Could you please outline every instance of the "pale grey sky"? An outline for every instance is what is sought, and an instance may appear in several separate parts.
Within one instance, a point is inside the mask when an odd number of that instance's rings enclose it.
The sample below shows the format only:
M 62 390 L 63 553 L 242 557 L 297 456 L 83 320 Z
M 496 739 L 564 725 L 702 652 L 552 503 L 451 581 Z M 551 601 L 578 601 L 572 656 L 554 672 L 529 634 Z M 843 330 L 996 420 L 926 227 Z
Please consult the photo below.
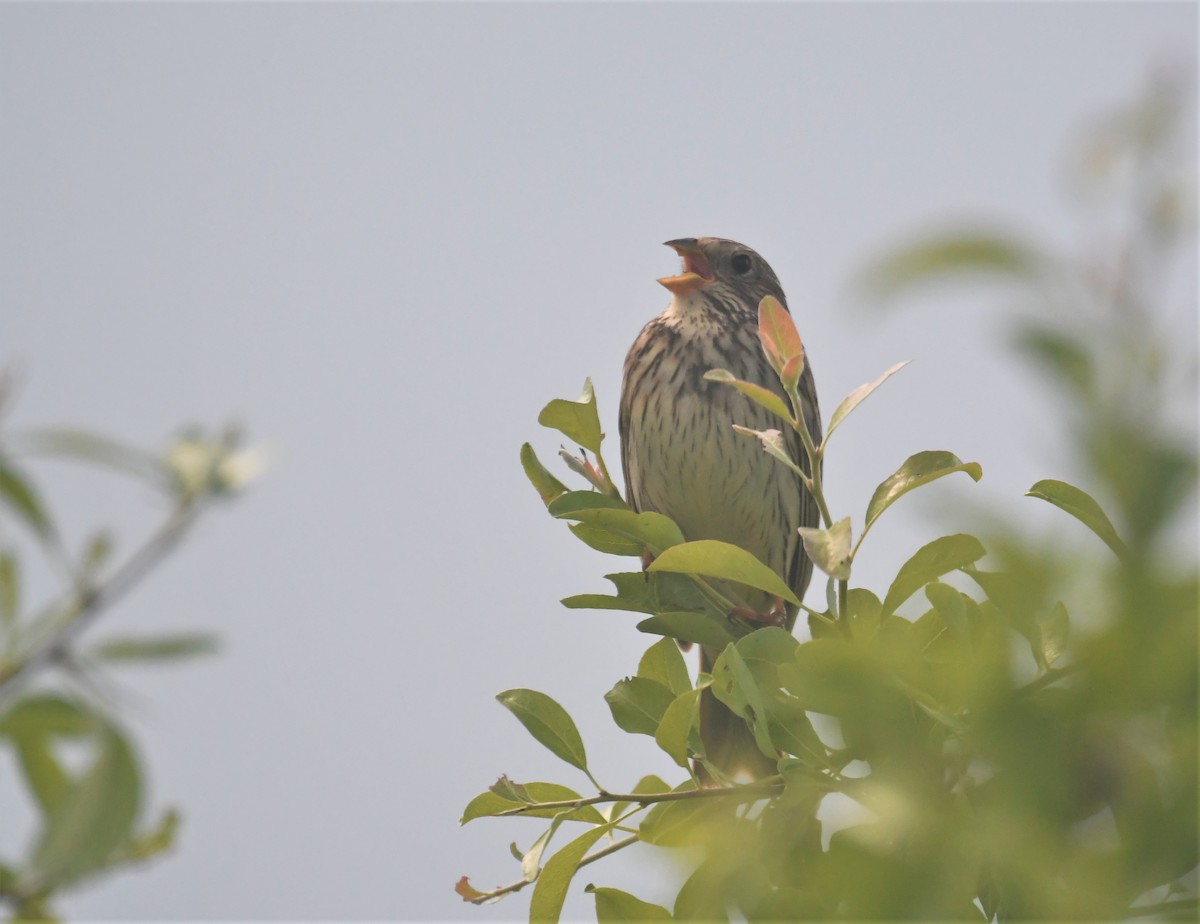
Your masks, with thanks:
M 860 562 L 864 584 L 879 583 L 969 497 L 1013 505 L 1037 478 L 1067 477 L 1044 392 L 1003 348 L 996 299 L 949 293 L 928 309 L 877 317 L 849 305 L 846 284 L 869 257 L 914 228 L 993 216 L 1061 247 L 1073 246 L 1080 230 L 1061 193 L 1065 146 L 1087 116 L 1133 96 L 1156 61 L 1195 59 L 1195 4 L 808 4 L 790 5 L 5 5 L 0 12 L 0 270 L 5 299 L 0 358 L 26 369 L 13 424 L 82 423 L 139 443 L 159 442 L 179 423 L 239 420 L 276 451 L 276 468 L 249 496 L 207 520 L 193 540 L 107 621 L 112 630 L 214 627 L 226 642 L 222 656 L 184 668 L 128 670 L 129 716 L 153 779 L 152 805 L 179 804 L 186 817 L 174 857 L 83 891 L 63 906 L 74 918 L 195 919 L 377 918 L 491 920 L 523 917 L 528 892 L 485 910 L 462 905 L 451 889 L 461 873 L 490 888 L 518 875 L 507 844 L 537 836 L 532 822 L 456 824 L 463 805 L 499 775 L 587 784 L 526 736 L 492 696 L 514 685 L 549 692 L 577 717 L 598 777 L 618 788 L 653 770 L 675 779 L 669 759 L 613 727 L 602 696 L 650 643 L 623 614 L 564 611 L 558 598 L 605 587 L 601 575 L 625 565 L 587 549 L 545 516 L 516 459 L 527 438 L 549 459 L 558 441 L 535 423 L 540 406 L 593 378 L 616 461 L 615 414 L 623 352 L 668 296 L 654 281 L 678 266 L 664 239 L 705 234 L 736 238 L 759 250 L 777 270 L 808 346 L 826 415 L 844 393 L 900 359 L 916 360 L 842 430 L 827 466 L 833 507 L 857 518 L 875 484 L 917 449 L 944 448 L 984 464 L 985 480 L 902 505 L 874 531 Z M 75 531 L 117 518 L 130 542 L 156 511 L 144 492 L 56 467 L 50 487 Z M 661 873 L 635 858 L 583 877 L 661 900 L 669 894 Z M 0 762 L 6 828 L 13 803 L 7 754 Z M 567 910 L 590 917 L 591 900 L 577 894 Z

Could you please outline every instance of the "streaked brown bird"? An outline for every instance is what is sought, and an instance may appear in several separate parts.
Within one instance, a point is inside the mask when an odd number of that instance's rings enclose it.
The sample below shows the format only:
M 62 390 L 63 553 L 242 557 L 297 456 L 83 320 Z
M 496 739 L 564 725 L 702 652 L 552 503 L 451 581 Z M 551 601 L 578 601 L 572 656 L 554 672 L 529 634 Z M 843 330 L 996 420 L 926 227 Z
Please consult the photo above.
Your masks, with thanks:
M 683 259 L 682 273 L 659 280 L 673 295 L 665 311 L 646 325 L 626 356 L 619 419 L 626 498 L 636 511 L 656 511 L 673 519 L 687 540 L 716 539 L 742 547 L 773 568 L 802 599 L 813 570 L 796 528 L 818 525 L 818 508 L 795 475 L 765 453 L 758 441 L 733 430 L 734 423 L 755 429 L 783 429 L 793 458 L 808 467 L 800 436 L 732 387 L 703 379 L 706 372 L 717 367 L 783 395 L 782 388 L 758 341 L 758 304 L 768 294 L 787 306 L 783 290 L 772 268 L 754 250 L 731 240 L 703 237 L 666 241 Z M 725 774 L 761 776 L 775 772 L 775 765 L 758 750 L 748 725 L 706 690 L 701 700 L 701 734 L 707 758 Z M 783 617 L 789 631 L 795 619 L 796 608 L 746 586 L 728 587 L 750 611 Z M 799 387 L 808 408 L 807 425 L 815 443 L 820 441 L 821 426 L 812 371 L 806 364 Z M 720 650 L 701 647 L 701 670 L 710 671 Z

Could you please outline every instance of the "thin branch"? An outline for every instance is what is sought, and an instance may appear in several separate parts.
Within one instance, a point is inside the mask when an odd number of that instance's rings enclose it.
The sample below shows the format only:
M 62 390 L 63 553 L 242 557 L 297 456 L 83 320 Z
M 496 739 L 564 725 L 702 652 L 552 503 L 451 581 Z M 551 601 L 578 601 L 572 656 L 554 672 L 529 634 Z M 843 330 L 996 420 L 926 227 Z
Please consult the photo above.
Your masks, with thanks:
M 612 793 L 602 790 L 595 796 L 573 800 L 567 800 L 533 803 L 497 813 L 494 817 L 516 816 L 537 810 L 570 810 L 603 803 L 627 802 L 643 806 L 664 802 L 733 797 L 746 800 L 750 800 L 777 795 L 783 784 L 782 778 L 776 775 L 754 783 L 731 787 L 708 788 L 660 793 Z
M 134 587 L 176 546 L 193 524 L 204 505 L 202 496 L 183 500 L 160 527 L 106 580 L 96 585 L 77 587 L 74 591 L 74 599 L 59 623 L 22 656 L 0 665 L 0 691 L 14 687 L 36 670 L 61 658 L 78 636 L 90 626 L 102 612 Z
M 519 891 L 531 884 L 530 880 L 523 879 L 492 891 L 468 898 L 464 897 L 464 900 L 473 904 L 480 905 Z M 578 869 L 612 854 L 640 840 L 639 835 L 632 835 L 622 840 L 617 841 L 581 860 L 576 867 Z
M 1017 696 L 1027 696 L 1037 692 L 1044 688 L 1049 686 L 1077 671 L 1081 666 L 1081 662 L 1077 660 L 1058 668 L 1050 668 L 1043 674 L 1016 691 Z

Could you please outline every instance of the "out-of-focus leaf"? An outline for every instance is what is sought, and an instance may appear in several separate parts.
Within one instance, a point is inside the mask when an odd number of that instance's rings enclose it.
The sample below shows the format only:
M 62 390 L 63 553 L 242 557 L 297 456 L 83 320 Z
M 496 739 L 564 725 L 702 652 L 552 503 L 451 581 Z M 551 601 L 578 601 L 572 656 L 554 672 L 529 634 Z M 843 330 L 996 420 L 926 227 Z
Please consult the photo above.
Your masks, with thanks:
M 628 733 L 654 735 L 666 709 L 670 706 L 675 697 L 669 689 L 658 681 L 640 677 L 620 680 L 605 696 L 614 720 L 619 727 Z
M 732 373 L 724 369 L 713 369 L 706 373 L 704 378 L 709 381 L 717 382 L 729 385 L 784 421 L 792 422 L 793 418 L 783 398 L 763 386 L 737 379 Z
M 905 294 L 920 285 L 958 276 L 985 274 L 1024 280 L 1035 279 L 1043 270 L 1047 261 L 1031 243 L 1001 232 L 964 229 L 925 239 L 919 243 L 895 250 L 874 261 L 861 276 L 860 283 L 870 297 L 886 299 Z
M 7 461 L 0 459 L 0 501 L 6 506 L 41 538 L 48 538 L 53 532 L 52 525 L 33 485 L 27 478 Z
M 1045 500 L 1072 515 L 1102 539 L 1120 559 L 1128 555 L 1128 548 L 1118 535 L 1113 525 L 1099 504 L 1086 492 L 1068 483 L 1052 479 L 1038 481 L 1025 495 Z
M 174 847 L 181 819 L 179 813 L 172 808 L 165 812 L 157 825 L 152 829 L 137 834 L 119 849 L 118 862 L 141 862 L 167 852 Z
M 688 768 L 688 748 L 694 740 L 698 742 L 698 703 L 701 689 L 690 689 L 679 694 L 666 709 L 654 734 L 656 743 L 681 767 Z
M 162 486 L 170 477 L 163 460 L 153 454 L 97 433 L 69 428 L 23 430 L 18 436 L 20 446 L 23 451 L 75 459 L 90 464 L 104 466 Z
M 531 803 L 507 799 L 489 789 L 472 799 L 464 810 L 459 824 L 464 824 L 477 818 L 499 815 Z M 582 798 L 578 792 L 560 784 L 545 782 L 532 782 L 522 784 L 525 793 L 533 803 L 557 802 Z M 594 806 L 583 806 L 571 812 L 571 819 L 599 824 L 605 821 Z M 560 808 L 550 809 L 530 809 L 522 813 L 522 817 L 552 818 L 564 810 Z
M 538 458 L 530 443 L 526 442 L 520 448 L 520 458 L 523 470 L 537 492 L 543 503 L 549 505 L 552 500 L 567 492 L 567 487 L 545 468 Z
M 964 595 L 957 589 L 936 580 L 925 585 L 925 593 L 929 601 L 949 631 L 961 641 L 969 638 L 970 628 Z
M 778 575 L 749 552 L 731 544 L 714 540 L 700 540 L 675 545 L 659 555 L 649 567 L 650 572 L 669 572 L 693 574 L 733 581 L 764 591 L 797 605 L 799 601 L 793 592 Z
M 642 632 L 667 636 L 682 641 L 717 647 L 722 647 L 726 644 L 733 641 L 734 637 L 726 622 L 702 613 L 669 611 L 657 614 L 637 624 L 637 629 Z
M 976 537 L 966 534 L 955 534 L 934 540 L 921 548 L 902 566 L 883 601 L 882 614 L 885 617 L 894 613 L 897 607 L 923 586 L 947 573 L 974 563 L 987 554 L 982 544 Z
M 683 536 L 674 522 L 666 516 L 653 512 L 636 513 L 631 510 L 594 508 L 564 514 L 562 518 L 577 520 L 612 532 L 645 545 L 654 554 L 658 555 L 672 546 L 683 542 Z
M 840 403 L 834 411 L 830 419 L 824 442 L 827 445 L 830 438 L 837 427 L 848 417 L 850 413 L 888 379 L 907 365 L 911 361 L 907 360 L 895 364 L 885 371 L 882 375 L 872 382 L 861 385 L 850 392 Z
M 549 428 L 556 429 L 578 445 L 595 453 L 599 453 L 603 435 L 598 418 L 596 399 L 591 379 L 585 380 L 583 393 L 578 401 L 555 399 L 548 403 L 539 414 L 538 423 Z
M 830 577 L 839 580 L 848 580 L 851 572 L 851 519 L 846 517 L 827 529 L 799 527 L 799 531 L 806 553 L 815 566 Z
M 48 820 L 33 856 L 34 868 L 49 882 L 64 885 L 91 871 L 104 866 L 117 849 L 131 837 L 141 800 L 140 770 L 129 744 L 116 728 L 109 724 L 98 737 L 98 754 L 93 762 L 74 783 Z
M 782 434 L 779 430 L 772 429 L 764 431 L 760 431 L 748 428 L 735 424 L 733 428 L 737 432 L 757 438 L 765 451 L 771 456 L 782 463 L 797 475 L 805 476 L 804 470 L 792 459 Z
M 597 840 L 611 830 L 612 825 L 602 825 L 584 833 L 562 848 L 548 860 L 537 879 L 530 905 L 529 921 L 553 923 L 559 920 L 568 888 L 578 868 L 580 862 Z
M 183 633 L 174 635 L 135 637 L 115 637 L 100 642 L 88 649 L 88 654 L 97 659 L 112 662 L 150 662 L 178 660 L 217 653 L 218 643 L 216 636 L 206 633 Z
M 758 314 L 760 343 L 771 366 L 784 382 L 785 388 L 790 384 L 793 389 L 803 371 L 804 349 L 800 336 L 789 313 L 779 300 L 772 296 L 766 296 L 760 301 Z M 785 368 L 788 374 L 785 379 Z
M 71 788 L 72 780 L 59 761 L 54 751 L 54 743 L 51 735 L 38 735 L 26 733 L 15 736 L 11 739 L 16 751 L 22 774 L 44 817 L 49 817 L 59 806 Z
M 14 737 L 27 734 L 35 736 L 50 734 L 74 738 L 95 733 L 100 726 L 98 718 L 67 698 L 54 694 L 47 693 L 31 695 L 21 700 L 0 717 L 0 736 Z
M 954 472 L 965 472 L 977 483 L 982 476 L 982 467 L 977 463 L 963 463 L 953 453 L 942 451 L 923 451 L 908 458 L 902 466 L 877 487 L 867 507 L 863 531 L 859 544 L 877 518 L 899 498 L 910 491 Z
M 12 553 L 6 551 L 0 554 L 0 628 L 6 636 L 15 627 L 20 603 L 20 580 L 17 560 Z
M 1063 333 L 1039 326 L 1027 325 L 1019 331 L 1016 338 L 1017 346 L 1055 376 L 1072 386 L 1076 394 L 1083 396 L 1091 394 L 1095 389 L 1096 371 L 1092 357 L 1085 347 L 1076 339 Z
M 546 694 L 527 689 L 512 689 L 498 695 L 497 700 L 511 711 L 536 740 L 557 756 L 573 766 L 587 772 L 586 754 L 582 740 L 572 719 L 563 707 Z
M 646 902 L 626 892 L 616 889 L 588 885 L 585 890 L 592 893 L 595 898 L 596 913 L 598 924 L 617 924 L 625 922 L 671 921 L 672 914 L 664 907 Z
M 693 845 L 703 841 L 705 831 L 716 831 L 721 822 L 731 817 L 734 800 L 696 798 L 656 803 L 644 817 L 639 827 L 639 835 L 644 842 L 665 847 Z M 695 790 L 695 783 L 689 780 L 674 789 L 675 792 Z
M 1069 637 L 1069 614 L 1060 600 L 1044 618 L 1038 621 L 1039 649 L 1034 655 L 1040 663 L 1047 667 L 1051 666 L 1065 653 Z
M 664 686 L 675 696 L 690 690 L 692 686 L 688 670 L 678 646 L 670 639 L 664 638 L 649 647 L 640 660 L 638 670 L 638 677 L 656 681 Z

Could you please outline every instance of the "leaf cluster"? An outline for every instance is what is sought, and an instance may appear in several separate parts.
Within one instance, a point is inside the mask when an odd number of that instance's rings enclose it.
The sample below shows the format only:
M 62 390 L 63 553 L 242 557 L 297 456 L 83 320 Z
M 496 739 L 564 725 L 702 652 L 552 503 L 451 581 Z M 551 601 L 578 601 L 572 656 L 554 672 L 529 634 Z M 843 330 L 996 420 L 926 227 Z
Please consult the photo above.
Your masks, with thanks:
M 162 453 L 149 452 L 84 430 L 0 430 L 0 749 L 10 750 L 39 822 L 24 858 L 0 858 L 0 901 L 8 905 L 15 920 L 52 919 L 54 896 L 88 879 L 157 857 L 173 848 L 179 823 L 178 810 L 168 808 L 149 824 L 145 818 L 145 772 L 133 741 L 112 712 L 110 669 L 124 664 L 181 660 L 215 651 L 216 640 L 206 633 L 184 632 L 150 636 L 110 636 L 92 641 L 83 637 L 101 614 L 139 583 L 184 536 L 213 499 L 237 493 L 260 471 L 262 459 L 257 452 L 241 449 L 236 431 L 208 435 L 195 430 L 182 434 Z M 64 458 L 133 477 L 167 498 L 169 511 L 157 529 L 126 555 L 119 554 L 110 533 L 100 529 L 85 539 L 80 551 L 64 536 L 32 473 L 43 457 Z M 45 599 L 31 600 L 42 588 L 26 578 L 31 555 L 46 558 L 59 584 Z

